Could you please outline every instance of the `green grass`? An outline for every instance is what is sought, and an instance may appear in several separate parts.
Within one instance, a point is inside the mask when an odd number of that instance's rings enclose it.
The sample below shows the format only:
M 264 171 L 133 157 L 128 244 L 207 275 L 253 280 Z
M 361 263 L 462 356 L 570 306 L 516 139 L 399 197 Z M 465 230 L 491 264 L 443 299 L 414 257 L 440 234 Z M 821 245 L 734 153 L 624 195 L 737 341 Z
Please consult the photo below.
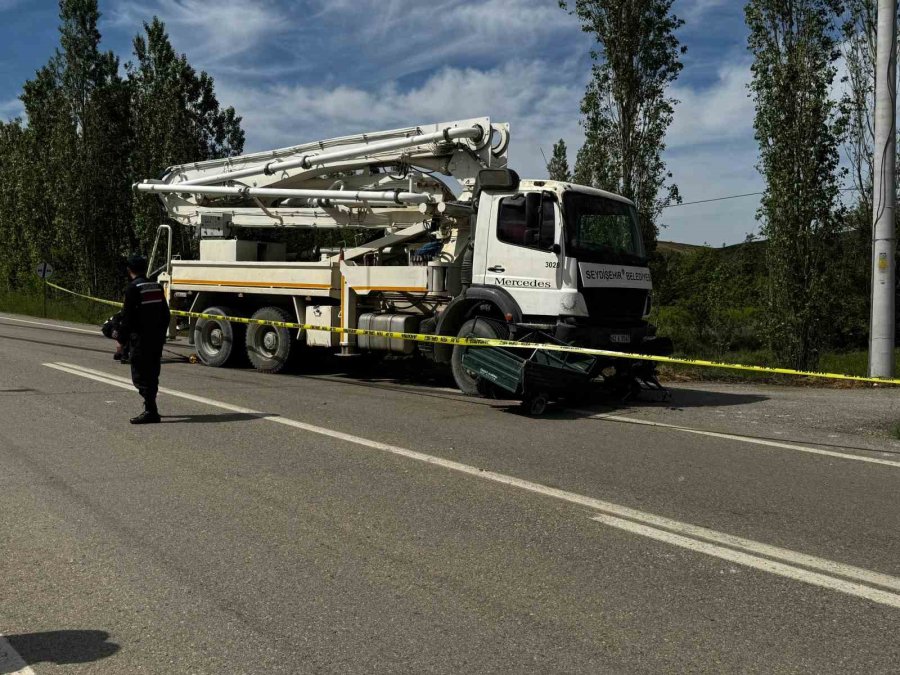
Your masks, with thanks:
M 117 311 L 114 307 L 103 305 L 48 289 L 48 294 L 45 316 L 42 294 L 38 291 L 10 293 L 0 290 L 0 311 L 10 313 L 55 319 L 99 326 L 108 318 Z
M 796 376 L 754 373 L 745 371 L 694 367 L 662 364 L 660 368 L 661 376 L 668 381 L 694 381 L 741 382 L 833 387 L 838 386 L 857 386 L 852 383 L 816 378 L 804 378 Z M 868 371 L 868 352 L 860 350 L 847 352 L 832 352 L 823 354 L 815 371 L 856 376 L 866 376 Z M 697 358 L 730 363 L 764 366 L 778 365 L 770 351 L 764 350 L 753 351 L 731 352 L 719 357 L 675 354 L 687 358 Z M 900 365 L 900 348 L 895 356 Z

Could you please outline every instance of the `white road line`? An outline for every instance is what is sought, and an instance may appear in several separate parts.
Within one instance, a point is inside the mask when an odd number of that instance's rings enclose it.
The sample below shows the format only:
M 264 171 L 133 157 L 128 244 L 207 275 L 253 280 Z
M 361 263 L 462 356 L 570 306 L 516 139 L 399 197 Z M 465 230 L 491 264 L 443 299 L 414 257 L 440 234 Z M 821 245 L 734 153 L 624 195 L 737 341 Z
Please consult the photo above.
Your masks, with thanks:
M 748 567 L 799 581 L 863 598 L 900 609 L 900 595 L 803 569 L 720 546 L 611 516 L 599 515 L 591 519 L 607 525 L 662 542 L 705 554 Z
M 99 330 L 100 329 L 91 330 L 72 327 L 59 324 L 53 324 L 41 322 L 26 320 L 4 316 L 0 316 L 0 320 L 10 321 L 40 326 L 60 329 L 89 334 L 103 337 Z
M 33 670 L 29 667 L 4 636 L 0 633 L 0 674 L 7 675 L 35 675 Z
M 712 546 L 711 541 L 741 551 L 730 551 L 731 559 L 742 551 L 746 559 L 755 561 L 753 567 L 784 576 L 900 608 L 900 595 L 847 582 L 847 578 L 900 592 L 900 578 L 766 544 L 659 516 L 605 501 L 408 449 L 274 415 L 175 390 L 161 388 L 160 393 L 239 413 L 257 415 L 264 420 L 440 467 L 463 474 L 585 507 L 619 519 L 634 520 L 655 530 L 671 530 L 666 536 L 675 537 L 675 531 L 684 539 L 694 537 L 695 550 L 706 553 L 722 547 Z M 122 377 L 72 364 L 62 363 L 44 363 L 47 367 L 126 389 L 133 389 L 130 381 Z M 756 554 L 780 560 L 782 564 L 762 566 L 773 561 L 746 554 Z M 809 568 L 822 573 L 813 576 L 809 569 L 802 568 Z M 789 568 L 791 574 L 785 574 L 785 568 Z
M 686 433 L 787 450 L 867 463 L 900 468 L 900 461 L 883 459 L 788 443 L 747 436 L 724 433 L 691 428 L 643 419 L 603 413 L 594 413 L 584 410 L 578 410 L 577 412 L 588 415 L 592 419 L 606 420 L 660 428 Z M 874 450 L 869 452 L 879 452 Z

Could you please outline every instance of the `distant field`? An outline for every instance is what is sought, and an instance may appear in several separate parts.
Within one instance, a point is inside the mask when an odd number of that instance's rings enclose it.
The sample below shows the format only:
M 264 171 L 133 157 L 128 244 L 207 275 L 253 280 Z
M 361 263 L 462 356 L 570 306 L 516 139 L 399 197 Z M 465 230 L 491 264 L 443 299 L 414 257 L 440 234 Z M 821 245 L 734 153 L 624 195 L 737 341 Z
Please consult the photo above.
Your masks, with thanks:
M 706 248 L 705 246 L 682 243 L 663 241 L 657 241 L 657 248 L 659 251 L 680 252 L 678 253 L 688 252 L 702 248 Z

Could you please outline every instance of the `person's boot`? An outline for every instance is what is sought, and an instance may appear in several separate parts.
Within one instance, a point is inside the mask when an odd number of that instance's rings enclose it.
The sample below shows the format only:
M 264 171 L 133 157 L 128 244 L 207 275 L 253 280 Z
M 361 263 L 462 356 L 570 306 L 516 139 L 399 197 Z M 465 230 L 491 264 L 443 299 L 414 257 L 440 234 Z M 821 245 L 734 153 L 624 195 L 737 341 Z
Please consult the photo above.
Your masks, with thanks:
M 138 416 L 130 419 L 130 424 L 152 424 L 161 422 L 160 416 L 156 410 L 146 410 Z

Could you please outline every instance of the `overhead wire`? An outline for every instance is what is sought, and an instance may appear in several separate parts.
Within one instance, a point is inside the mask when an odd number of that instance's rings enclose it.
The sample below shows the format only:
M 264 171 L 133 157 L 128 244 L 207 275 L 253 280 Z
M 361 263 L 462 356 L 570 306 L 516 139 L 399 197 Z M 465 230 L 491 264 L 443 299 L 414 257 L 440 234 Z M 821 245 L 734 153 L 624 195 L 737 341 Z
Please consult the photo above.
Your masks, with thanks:
M 688 202 L 675 203 L 662 206 L 663 209 L 684 206 L 714 202 L 756 196 L 761 196 L 765 194 L 764 192 L 751 192 L 753 193 L 748 193 L 729 195 L 713 198 Z M 859 188 L 853 187 L 848 188 L 843 188 L 839 191 L 844 192 L 859 191 Z

